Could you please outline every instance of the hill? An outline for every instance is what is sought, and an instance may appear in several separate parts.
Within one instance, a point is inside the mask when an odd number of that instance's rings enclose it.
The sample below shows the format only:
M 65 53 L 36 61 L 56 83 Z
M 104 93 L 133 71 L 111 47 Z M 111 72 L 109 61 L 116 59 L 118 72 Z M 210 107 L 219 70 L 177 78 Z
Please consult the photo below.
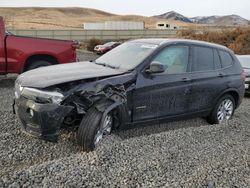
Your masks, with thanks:
M 85 22 L 100 22 L 110 20 L 116 21 L 120 20 L 129 21 L 133 20 L 134 21 L 144 21 L 147 28 L 154 28 L 155 24 L 158 19 L 157 18 L 140 16 L 136 15 L 124 15 L 126 16 L 117 15 L 102 11 L 94 9 L 84 8 L 78 8 L 73 7 L 69 8 L 0 8 L 0 15 L 4 17 L 7 27 L 13 29 L 71 29 L 82 28 L 82 24 Z
M 192 27 L 195 23 L 195 28 L 198 24 L 227 25 L 245 25 L 249 23 L 249 21 L 237 15 L 221 16 L 199 17 L 190 18 L 173 11 L 165 13 L 160 15 L 149 17 L 137 15 L 118 15 L 94 9 L 84 8 L 68 7 L 70 8 L 49 8 L 24 7 L 20 8 L 0 8 L 0 16 L 3 16 L 5 20 L 7 28 L 12 29 L 81 29 L 84 22 L 92 22 L 115 21 L 141 21 L 145 22 L 145 27 L 150 29 L 155 27 L 157 21 L 163 20 L 167 20 L 168 22 L 177 26 L 183 26 Z
M 188 23 L 192 23 L 192 19 L 191 21 L 189 18 L 182 15 L 174 11 L 172 11 L 159 15 L 153 17 L 155 17 L 161 19 L 171 20 L 180 21 Z
M 237 15 L 228 15 L 224 16 L 215 16 L 201 17 L 197 17 L 191 18 L 192 21 L 196 23 L 205 24 L 222 25 L 248 25 L 250 23 L 249 20 L 243 18 Z
M 153 16 L 160 19 L 172 20 L 176 20 L 188 23 L 196 23 L 200 24 L 217 25 L 222 26 L 237 25 L 248 25 L 250 22 L 250 21 L 241 17 L 237 15 L 233 15 L 217 16 L 201 16 L 190 18 L 180 14 L 174 11 L 172 11 L 159 15 Z

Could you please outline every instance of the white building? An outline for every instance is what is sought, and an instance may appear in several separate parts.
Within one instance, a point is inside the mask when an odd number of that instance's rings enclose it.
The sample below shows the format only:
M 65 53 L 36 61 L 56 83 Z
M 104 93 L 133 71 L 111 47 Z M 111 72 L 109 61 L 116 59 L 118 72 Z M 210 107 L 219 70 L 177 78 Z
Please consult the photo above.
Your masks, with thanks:
M 95 23 L 87 22 L 89 23 L 84 23 L 83 26 L 84 29 L 87 30 L 103 30 L 105 26 L 105 24 L 103 23 Z
M 178 29 L 178 27 L 174 25 L 169 23 L 170 22 L 161 21 L 159 22 L 157 22 L 156 25 L 156 29 Z
M 87 22 L 83 24 L 83 29 L 86 30 L 143 30 L 144 28 L 144 22 L 125 21 L 124 21 L 108 21 L 104 22 L 96 22 L 98 23 L 91 22 Z

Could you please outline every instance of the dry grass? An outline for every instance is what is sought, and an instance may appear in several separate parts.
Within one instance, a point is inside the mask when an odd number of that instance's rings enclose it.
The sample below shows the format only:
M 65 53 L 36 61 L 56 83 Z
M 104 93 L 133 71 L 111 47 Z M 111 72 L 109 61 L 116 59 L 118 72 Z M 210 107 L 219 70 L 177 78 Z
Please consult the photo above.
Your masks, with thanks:
M 201 33 L 191 29 L 187 30 L 179 31 L 178 34 L 179 37 L 184 38 L 199 40 L 211 42 L 220 44 L 228 47 L 233 50 L 236 54 L 250 54 L 250 28 L 238 28 L 236 29 L 225 30 L 217 31 L 206 31 Z
M 97 39 L 93 39 L 95 38 L 91 39 L 87 42 L 87 43 L 86 49 L 89 51 L 94 51 L 94 47 L 97 45 L 103 44 L 101 43 L 103 42 Z

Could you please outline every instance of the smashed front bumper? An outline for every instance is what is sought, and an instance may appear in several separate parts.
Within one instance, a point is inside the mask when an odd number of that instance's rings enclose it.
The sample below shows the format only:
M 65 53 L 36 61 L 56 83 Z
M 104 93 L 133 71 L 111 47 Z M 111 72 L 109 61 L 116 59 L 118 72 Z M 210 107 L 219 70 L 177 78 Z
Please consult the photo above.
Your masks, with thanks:
M 21 96 L 20 98 L 16 99 L 14 99 L 14 113 L 16 113 L 18 118 L 20 121 L 22 125 L 22 129 L 24 132 L 36 137 L 49 141 L 56 142 L 58 138 L 59 132 L 65 116 L 71 112 L 73 108 L 74 107 L 68 106 L 64 106 L 56 104 L 49 103 L 47 104 L 41 104 L 25 98 Z

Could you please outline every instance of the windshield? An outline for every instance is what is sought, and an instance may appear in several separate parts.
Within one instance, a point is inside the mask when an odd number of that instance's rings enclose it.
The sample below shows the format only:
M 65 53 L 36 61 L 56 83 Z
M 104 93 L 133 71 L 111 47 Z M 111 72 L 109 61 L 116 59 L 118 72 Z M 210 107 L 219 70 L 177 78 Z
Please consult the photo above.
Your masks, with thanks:
M 149 56 L 149 54 L 153 52 L 157 45 L 148 44 L 137 42 L 127 42 L 115 48 L 109 52 L 105 54 L 96 60 L 96 64 L 100 64 L 106 66 L 119 69 L 131 70 L 133 69 L 142 62 L 145 58 Z
M 250 69 L 250 55 L 248 56 L 237 56 L 243 68 L 245 68 Z

